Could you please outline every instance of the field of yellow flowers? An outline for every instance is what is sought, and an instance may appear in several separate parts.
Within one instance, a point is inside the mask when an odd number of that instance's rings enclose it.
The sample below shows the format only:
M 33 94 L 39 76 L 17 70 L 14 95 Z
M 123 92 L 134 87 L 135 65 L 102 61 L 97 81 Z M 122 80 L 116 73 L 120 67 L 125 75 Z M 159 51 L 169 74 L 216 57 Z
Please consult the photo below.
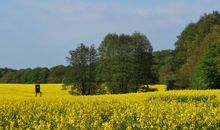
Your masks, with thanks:
M 109 95 L 87 96 L 71 96 L 65 91 L 60 90 L 62 85 L 42 85 L 43 97 L 35 97 L 34 92 L 34 85 L 8 85 L 0 84 L 0 129 L 60 129 L 81 130 L 92 129 L 99 130 L 103 129 L 110 130 L 112 129 L 117 130 L 133 129 L 137 130 L 142 129 L 165 129 L 163 130 L 172 129 L 181 129 L 185 130 L 190 129 L 208 129 L 212 130 L 216 129 L 220 129 L 220 91 L 216 90 L 198 91 L 194 90 L 174 91 L 160 91 L 156 92 L 123 94 L 119 95 Z

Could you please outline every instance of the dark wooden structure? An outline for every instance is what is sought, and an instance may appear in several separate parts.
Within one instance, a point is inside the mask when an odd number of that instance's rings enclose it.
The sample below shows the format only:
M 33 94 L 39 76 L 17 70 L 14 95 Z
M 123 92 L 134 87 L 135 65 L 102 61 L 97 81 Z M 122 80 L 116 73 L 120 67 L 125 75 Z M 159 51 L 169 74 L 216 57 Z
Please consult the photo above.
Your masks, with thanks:
M 35 90 L 36 96 L 39 94 L 41 98 L 41 95 L 40 84 L 36 84 L 35 86 Z

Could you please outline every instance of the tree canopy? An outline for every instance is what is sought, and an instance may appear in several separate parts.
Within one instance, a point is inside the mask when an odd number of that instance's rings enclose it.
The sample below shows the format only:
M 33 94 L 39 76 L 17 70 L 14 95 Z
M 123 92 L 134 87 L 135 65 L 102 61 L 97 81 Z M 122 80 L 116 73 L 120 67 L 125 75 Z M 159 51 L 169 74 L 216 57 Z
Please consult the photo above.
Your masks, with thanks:
M 69 79 L 67 82 L 65 82 L 67 85 L 72 84 L 73 86 L 72 90 L 73 89 L 77 89 L 78 92 L 83 95 L 86 95 L 94 93 L 96 85 L 95 86 L 96 81 L 95 78 L 96 74 L 95 71 L 98 58 L 97 56 L 97 52 L 94 46 L 93 45 L 89 47 L 85 46 L 82 42 L 75 50 L 71 50 L 69 53 L 70 56 L 68 57 L 67 58 L 70 64 Z
M 200 20 L 196 23 L 190 23 L 183 31 L 179 37 L 178 35 L 178 39 L 175 44 L 176 48 L 175 47 L 173 58 L 172 69 L 175 75 L 176 85 L 180 88 L 188 88 L 193 85 L 192 84 L 192 76 L 194 71 L 202 56 L 213 43 L 220 38 L 220 14 L 216 11 L 214 11 L 214 12 L 210 14 L 206 14 L 200 18 Z
M 127 35 L 123 34 L 119 35 L 115 34 L 108 34 L 104 39 L 101 44 L 99 48 L 99 53 L 100 57 L 97 69 L 97 80 L 103 83 L 107 83 L 112 93 L 124 93 L 132 91 L 137 91 L 138 87 L 142 84 L 148 84 L 153 82 L 154 78 L 152 71 L 153 56 L 152 55 L 152 47 L 149 41 L 145 35 L 136 32 L 131 35 Z
M 192 88 L 195 89 L 219 89 L 220 87 L 220 41 L 216 42 L 212 45 L 202 57 L 202 58 L 197 66 L 195 70 L 195 72 L 193 76 L 192 85 L 193 83 Z

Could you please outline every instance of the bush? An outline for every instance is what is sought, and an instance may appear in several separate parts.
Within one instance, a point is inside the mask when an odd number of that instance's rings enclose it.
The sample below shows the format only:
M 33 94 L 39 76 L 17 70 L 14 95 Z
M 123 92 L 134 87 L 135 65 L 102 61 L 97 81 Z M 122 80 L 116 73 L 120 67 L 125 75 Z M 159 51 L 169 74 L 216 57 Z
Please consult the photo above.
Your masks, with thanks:
M 97 90 L 96 94 L 110 94 L 111 92 L 107 83 L 102 83 L 104 84 L 101 84 Z
M 168 80 L 166 84 L 167 86 L 167 90 L 172 90 L 176 88 L 176 84 L 175 86 L 176 80 Z
M 151 88 L 147 85 L 141 85 L 141 86 L 138 90 L 138 92 L 148 92 L 157 91 L 157 89 L 155 88 Z

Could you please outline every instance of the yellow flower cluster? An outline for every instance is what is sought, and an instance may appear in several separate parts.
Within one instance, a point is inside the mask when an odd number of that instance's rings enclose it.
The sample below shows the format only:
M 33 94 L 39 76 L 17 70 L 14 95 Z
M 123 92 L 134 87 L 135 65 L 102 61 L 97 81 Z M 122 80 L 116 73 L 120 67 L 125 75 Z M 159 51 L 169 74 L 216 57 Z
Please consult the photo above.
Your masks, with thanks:
M 82 130 L 92 129 L 99 130 L 103 129 L 110 130 L 112 129 L 117 130 L 128 130 L 151 129 L 155 130 L 180 129 L 186 130 L 191 129 L 220 129 L 220 91 L 218 90 L 198 91 L 187 90 L 183 91 L 177 91 L 157 92 L 124 94 L 118 95 L 83 96 L 69 96 L 51 97 L 47 96 L 39 97 L 20 97 L 0 96 L 0 129 L 38 129 L 42 130 L 49 129 L 59 129 Z

